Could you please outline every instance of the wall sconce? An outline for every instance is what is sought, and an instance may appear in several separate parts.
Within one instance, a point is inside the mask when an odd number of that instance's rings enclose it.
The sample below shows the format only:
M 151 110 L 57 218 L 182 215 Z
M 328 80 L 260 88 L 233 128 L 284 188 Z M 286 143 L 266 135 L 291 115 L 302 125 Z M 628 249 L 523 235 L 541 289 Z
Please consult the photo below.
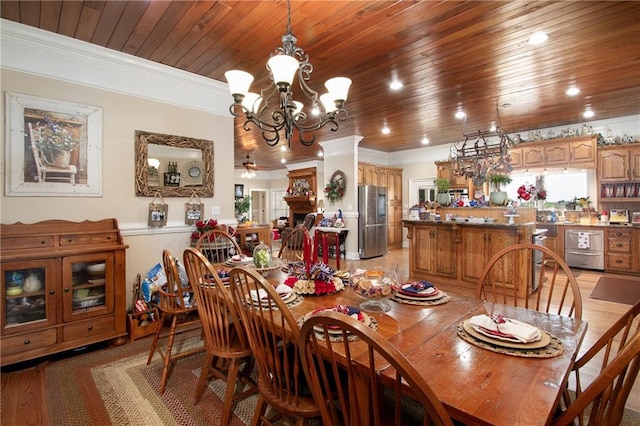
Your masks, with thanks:
M 321 198 L 318 202 L 317 207 L 317 212 L 321 214 L 324 214 L 324 200 L 322 199 Z

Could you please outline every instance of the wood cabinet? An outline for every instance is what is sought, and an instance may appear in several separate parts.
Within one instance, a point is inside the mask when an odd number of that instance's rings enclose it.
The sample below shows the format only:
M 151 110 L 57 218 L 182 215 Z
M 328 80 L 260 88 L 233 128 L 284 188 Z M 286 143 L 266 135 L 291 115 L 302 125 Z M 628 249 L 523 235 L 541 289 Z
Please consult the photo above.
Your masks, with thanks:
M 385 187 L 387 190 L 387 246 L 390 248 L 402 247 L 402 169 L 386 167 L 380 167 L 373 164 L 363 163 L 358 163 L 358 185 L 373 185 Z
M 483 271 L 490 258 L 501 249 L 514 244 L 531 241 L 534 225 L 490 225 L 419 221 L 410 221 L 406 220 L 402 223 L 407 227 L 410 251 L 410 277 L 455 285 L 475 289 Z M 532 260 L 523 254 L 511 254 L 511 256 L 520 256 L 512 262 L 506 262 L 493 271 L 497 280 L 508 286 L 517 286 L 520 294 L 531 293 Z
M 519 243 L 519 238 L 515 230 L 504 229 L 498 230 L 490 228 L 472 227 L 465 227 L 462 231 L 462 260 L 461 279 L 476 284 L 481 277 L 483 270 L 490 260 L 497 252 L 506 247 L 515 244 Z M 492 273 L 497 275 L 494 280 L 501 283 L 514 286 L 518 281 L 518 274 L 510 266 L 517 262 L 506 262 L 501 268 L 494 268 Z
M 637 263 L 634 257 L 634 229 L 613 228 L 606 230 L 605 252 L 605 269 L 607 272 L 630 273 L 635 273 L 639 272 Z
M 469 189 L 470 183 L 471 181 L 465 177 L 454 173 L 454 163 L 450 161 L 436 161 L 437 178 L 449 179 L 451 185 L 451 189 Z
M 452 228 L 437 226 L 425 226 L 416 228 L 410 241 L 410 247 L 412 252 L 422 254 L 419 256 L 413 256 L 410 258 L 411 270 L 430 276 L 456 278 L 456 268 L 457 258 L 456 253 L 455 232 Z
M 597 141 L 596 136 L 591 135 L 581 137 L 522 143 L 510 148 L 511 160 L 512 167 L 517 168 L 542 168 L 546 167 L 551 168 L 565 167 L 580 168 L 596 168 L 597 158 Z
M 601 148 L 599 155 L 598 172 L 598 178 L 600 187 L 599 196 L 599 201 L 607 203 L 631 202 L 640 203 L 640 144 L 634 144 L 630 145 L 625 145 L 605 147 Z
M 115 219 L 106 219 L 101 221 L 80 223 L 54 220 L 30 224 L 0 225 L 1 239 L 0 256 L 2 301 L 0 305 L 1 335 L 1 364 L 5 365 L 75 348 L 104 340 L 115 339 L 119 343 L 124 343 L 122 336 L 126 335 L 126 318 L 125 251 L 127 247 L 123 242 Z

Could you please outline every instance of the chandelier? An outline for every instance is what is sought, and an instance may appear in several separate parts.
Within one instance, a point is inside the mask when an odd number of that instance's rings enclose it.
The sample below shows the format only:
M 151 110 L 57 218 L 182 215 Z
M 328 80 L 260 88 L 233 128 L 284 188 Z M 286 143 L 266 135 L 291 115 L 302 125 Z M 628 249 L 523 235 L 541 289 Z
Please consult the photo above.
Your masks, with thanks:
M 261 90 L 260 94 L 248 90 L 254 78 L 251 74 L 240 70 L 230 70 L 225 73 L 234 102 L 230 107 L 231 114 L 236 117 L 243 113 L 246 118 L 243 128 L 247 131 L 251 130 L 251 122 L 262 131 L 262 137 L 269 146 L 276 146 L 280 140 L 280 132 L 284 131 L 289 148 L 295 128 L 298 130 L 300 143 L 306 146 L 312 145 L 316 138 L 315 131 L 329 124 L 332 131 L 337 131 L 339 127 L 338 122 L 346 120 L 348 112 L 343 108 L 346 101 L 351 80 L 345 77 L 335 77 L 324 82 L 328 92 L 320 95 L 307 84 L 310 79 L 313 67 L 303 49 L 295 45 L 297 38 L 292 34 L 290 0 L 287 4 L 288 16 L 286 31 L 282 38 L 282 45 L 273 52 L 266 66 L 273 84 Z M 301 96 L 305 97 L 306 105 L 294 99 L 293 84 L 296 74 Z

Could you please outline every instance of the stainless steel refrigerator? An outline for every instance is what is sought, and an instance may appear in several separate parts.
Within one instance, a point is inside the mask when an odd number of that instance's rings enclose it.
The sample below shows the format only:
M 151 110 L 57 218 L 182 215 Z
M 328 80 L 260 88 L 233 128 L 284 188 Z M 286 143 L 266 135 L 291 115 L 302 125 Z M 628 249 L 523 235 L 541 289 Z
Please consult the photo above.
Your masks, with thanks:
M 387 197 L 386 188 L 370 185 L 358 186 L 358 201 L 359 213 L 358 228 L 359 256 L 363 259 L 386 255 L 387 251 Z

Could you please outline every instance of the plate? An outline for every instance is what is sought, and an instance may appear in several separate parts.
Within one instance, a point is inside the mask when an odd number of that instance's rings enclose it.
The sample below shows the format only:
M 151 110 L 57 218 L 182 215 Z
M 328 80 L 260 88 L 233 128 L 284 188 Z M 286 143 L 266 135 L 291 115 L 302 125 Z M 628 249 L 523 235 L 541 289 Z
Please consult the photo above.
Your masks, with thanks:
M 430 283 L 431 287 L 421 290 L 417 291 L 413 291 L 405 290 L 407 288 L 412 288 L 413 281 L 412 283 L 407 283 L 403 284 L 398 292 L 406 296 L 417 298 L 428 298 L 438 296 L 439 290 L 434 285 Z M 425 292 L 430 288 L 434 290 L 430 292 Z M 423 281 L 418 282 L 426 284 L 429 282 Z
M 430 293 L 425 293 L 413 292 L 405 290 L 402 288 L 397 292 L 404 296 L 408 296 L 414 298 L 419 298 L 417 299 L 425 298 L 440 297 L 440 292 L 437 288 L 433 287 L 436 290 Z
M 358 308 L 349 305 L 349 309 L 352 315 L 358 313 L 358 320 L 368 327 L 371 323 L 371 317 L 366 313 Z M 323 311 L 334 311 L 335 307 L 330 308 L 325 308 L 317 309 L 305 315 L 305 320 L 315 313 Z M 328 330 L 329 334 L 341 334 L 342 330 L 338 328 L 333 329 L 329 328 Z M 323 331 L 322 327 L 316 325 L 313 329 L 317 332 L 322 333 Z
M 400 291 L 396 293 L 395 297 L 397 297 L 409 300 L 422 301 L 431 301 L 440 299 L 448 295 L 446 293 L 442 291 L 438 291 L 435 295 L 429 296 L 419 296 L 409 295 L 403 292 Z
M 539 349 L 545 347 L 551 342 L 551 338 L 549 334 L 542 330 L 540 330 L 541 334 L 541 338 L 535 342 L 523 343 L 517 343 L 517 342 L 501 340 L 495 337 L 488 336 L 478 331 L 470 324 L 470 320 L 468 319 L 463 321 L 462 325 L 465 332 L 466 332 L 475 338 L 484 342 L 499 346 L 518 349 Z
M 250 303 L 254 305 L 255 306 L 261 306 L 266 307 L 275 306 L 275 303 L 272 303 L 268 300 L 261 300 L 259 301 L 249 296 L 247 297 L 250 299 Z M 283 302 L 286 303 L 292 302 L 298 296 L 292 291 L 284 297 L 282 299 Z

